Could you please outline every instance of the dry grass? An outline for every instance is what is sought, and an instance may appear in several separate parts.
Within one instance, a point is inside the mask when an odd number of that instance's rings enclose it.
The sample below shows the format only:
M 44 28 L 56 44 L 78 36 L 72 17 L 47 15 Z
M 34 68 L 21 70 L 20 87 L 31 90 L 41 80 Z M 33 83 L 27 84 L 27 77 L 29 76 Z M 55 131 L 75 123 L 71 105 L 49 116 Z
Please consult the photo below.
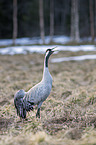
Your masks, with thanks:
M 32 113 L 32 111 L 27 115 L 27 119 L 22 123 L 16 113 L 13 102 L 15 92 L 20 89 L 24 89 L 26 91 L 41 80 L 42 76 L 43 68 L 43 61 L 44 55 L 40 54 L 32 54 L 23 55 L 7 56 L 0 56 L 0 144 L 3 145 L 34 145 L 72 145 L 70 144 L 79 145 L 96 145 L 96 60 L 77 62 L 72 61 L 70 62 L 55 63 L 55 64 L 50 63 L 49 68 L 51 73 L 53 77 L 53 85 L 51 93 L 47 100 L 43 104 L 41 110 L 41 119 L 36 119 L 35 114 L 36 116 L 36 108 Z M 61 52 L 52 56 L 52 58 L 56 57 L 71 56 L 89 54 L 88 52 Z M 92 54 L 95 52 L 89 52 Z

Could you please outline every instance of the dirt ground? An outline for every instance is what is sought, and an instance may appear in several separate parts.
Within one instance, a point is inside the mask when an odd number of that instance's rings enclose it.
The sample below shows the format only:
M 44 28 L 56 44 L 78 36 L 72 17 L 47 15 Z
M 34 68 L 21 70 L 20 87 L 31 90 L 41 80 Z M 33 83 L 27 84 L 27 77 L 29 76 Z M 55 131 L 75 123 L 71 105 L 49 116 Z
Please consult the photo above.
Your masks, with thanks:
M 50 95 L 47 99 L 42 105 L 41 110 L 41 118 L 36 120 L 35 114 L 36 116 L 37 107 L 32 111 L 27 114 L 27 119 L 21 122 L 19 117 L 16 115 L 16 111 L 14 105 L 14 95 L 17 90 L 22 89 L 27 91 L 36 84 L 42 79 L 43 67 L 44 54 L 39 54 L 33 53 L 35 54 L 19 55 L 10 56 L 8 55 L 4 56 L 0 55 L 0 144 L 3 145 L 46 145 L 95 145 L 96 143 L 96 60 L 74 61 L 58 63 L 51 63 L 49 60 L 49 69 L 51 74 L 53 78 L 53 83 L 52 90 Z M 81 55 L 91 54 L 95 54 L 96 52 L 84 52 L 60 52 L 57 54 L 53 54 L 50 59 L 59 57 Z

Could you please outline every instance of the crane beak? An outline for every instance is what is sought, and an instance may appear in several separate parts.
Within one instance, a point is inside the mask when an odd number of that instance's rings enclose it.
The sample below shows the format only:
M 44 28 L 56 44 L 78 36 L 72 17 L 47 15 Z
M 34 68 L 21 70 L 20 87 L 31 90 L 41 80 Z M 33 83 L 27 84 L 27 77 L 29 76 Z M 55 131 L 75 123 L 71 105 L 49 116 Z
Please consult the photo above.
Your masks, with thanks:
M 59 51 L 54 49 L 57 48 L 57 46 L 51 49 L 52 54 L 53 53 Z
M 56 47 L 57 49 L 57 46 L 51 49 L 52 52 L 54 52 L 58 50 L 54 50 Z

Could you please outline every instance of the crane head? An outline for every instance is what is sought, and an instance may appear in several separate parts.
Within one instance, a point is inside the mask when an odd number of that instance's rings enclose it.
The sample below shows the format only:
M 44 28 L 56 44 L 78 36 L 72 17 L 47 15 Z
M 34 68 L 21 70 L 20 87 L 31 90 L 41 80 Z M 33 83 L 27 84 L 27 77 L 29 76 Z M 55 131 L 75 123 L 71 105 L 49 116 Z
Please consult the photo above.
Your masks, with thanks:
M 18 114 L 20 118 L 26 118 L 26 112 L 25 105 L 23 101 L 23 98 L 25 94 L 25 91 L 21 89 L 22 90 L 17 91 L 14 97 L 14 104 L 17 112 L 17 116 Z
M 46 50 L 46 55 L 50 55 L 49 56 L 56 50 L 54 50 L 56 47 L 49 49 Z
M 48 52 L 54 52 L 55 50 L 54 49 L 58 46 L 54 47 L 50 49 L 50 48 L 46 50 L 46 52 L 50 51 Z

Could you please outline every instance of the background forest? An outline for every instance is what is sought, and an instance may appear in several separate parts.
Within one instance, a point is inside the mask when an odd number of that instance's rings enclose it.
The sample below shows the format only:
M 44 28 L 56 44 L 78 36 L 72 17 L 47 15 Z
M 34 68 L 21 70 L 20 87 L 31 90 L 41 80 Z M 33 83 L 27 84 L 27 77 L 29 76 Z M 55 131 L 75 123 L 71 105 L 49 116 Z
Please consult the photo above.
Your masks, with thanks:
M 79 38 L 92 36 L 91 37 L 92 42 L 94 40 L 94 36 L 96 36 L 96 0 L 47 0 L 43 1 L 43 0 L 15 0 L 5 1 L 7 0 L 0 0 L 0 38 L 12 38 L 12 36 L 15 40 L 15 37 L 29 37 L 40 36 L 41 34 L 41 38 L 44 39 L 42 35 L 62 35 L 71 36 L 72 41 L 77 41 L 81 40 Z M 14 36 L 14 32 L 15 34 L 17 36 Z

